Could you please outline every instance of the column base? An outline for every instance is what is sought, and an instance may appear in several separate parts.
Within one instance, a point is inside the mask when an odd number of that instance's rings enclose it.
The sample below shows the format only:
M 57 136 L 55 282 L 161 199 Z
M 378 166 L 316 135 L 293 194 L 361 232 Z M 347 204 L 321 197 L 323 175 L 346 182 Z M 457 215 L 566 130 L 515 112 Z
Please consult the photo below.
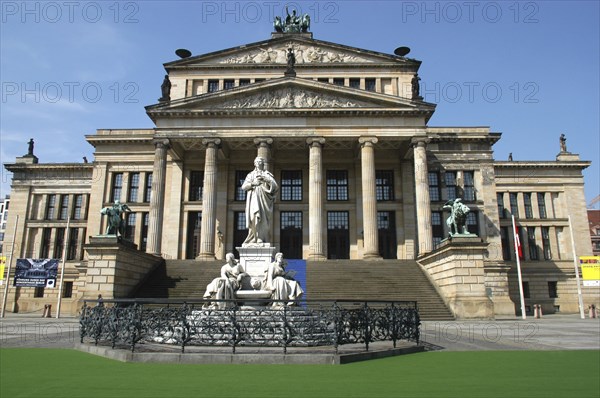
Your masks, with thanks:
M 363 259 L 365 260 L 372 261 L 384 260 L 382 259 L 384 258 L 377 253 L 367 253 L 363 255 Z
M 200 253 L 195 259 L 199 261 L 211 261 L 216 260 L 216 257 L 214 253 Z
M 324 255 L 320 254 L 309 254 L 307 257 L 307 261 L 326 261 L 327 259 L 328 258 Z

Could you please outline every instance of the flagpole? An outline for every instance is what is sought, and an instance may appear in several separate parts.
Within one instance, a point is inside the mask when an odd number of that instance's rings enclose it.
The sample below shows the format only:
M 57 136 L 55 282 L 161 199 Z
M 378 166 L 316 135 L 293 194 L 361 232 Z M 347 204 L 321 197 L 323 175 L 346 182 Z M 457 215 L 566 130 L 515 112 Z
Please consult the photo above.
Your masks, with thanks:
M 580 282 L 579 269 L 575 247 L 575 243 L 573 229 L 572 225 L 571 216 L 568 216 L 571 239 L 572 248 L 573 260 L 575 271 L 578 295 L 580 314 L 581 319 L 585 319 L 585 316 L 583 302 L 581 286 Z
M 512 222 L 514 242 L 516 261 L 518 277 L 520 298 L 521 309 L 522 315 L 522 319 L 526 319 L 525 305 L 523 287 L 521 270 L 519 253 L 520 239 L 517 233 L 514 214 L 512 217 Z
M 56 316 L 57 320 L 60 316 L 62 297 L 63 284 L 64 278 L 65 266 L 67 251 L 69 242 L 70 216 L 68 216 L 66 229 L 65 234 L 64 240 L 65 239 L 63 248 L 62 259 L 60 279 L 59 285 L 58 300 Z
M 10 276 L 12 260 L 13 256 L 14 247 L 16 236 L 17 227 L 19 219 L 19 215 L 16 215 L 15 225 L 14 228 L 12 245 L 11 243 L 10 255 L 7 266 L 6 279 L 6 285 L 4 290 L 2 306 L 0 317 L 3 318 L 5 317 L 5 312 L 7 299 L 10 280 L 9 281 Z

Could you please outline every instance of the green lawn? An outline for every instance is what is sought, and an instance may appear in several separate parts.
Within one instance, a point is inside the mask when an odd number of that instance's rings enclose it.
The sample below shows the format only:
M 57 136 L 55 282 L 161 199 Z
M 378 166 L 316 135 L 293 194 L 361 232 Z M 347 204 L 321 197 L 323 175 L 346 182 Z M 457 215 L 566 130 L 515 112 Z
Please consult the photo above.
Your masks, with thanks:
M 24 397 L 129 397 L 286 397 L 542 397 L 600 397 L 600 351 L 529 351 L 429 352 L 338 366 L 316 365 L 179 365 L 123 363 L 71 350 L 41 349 L 0 349 L 0 394 L 1 398 Z

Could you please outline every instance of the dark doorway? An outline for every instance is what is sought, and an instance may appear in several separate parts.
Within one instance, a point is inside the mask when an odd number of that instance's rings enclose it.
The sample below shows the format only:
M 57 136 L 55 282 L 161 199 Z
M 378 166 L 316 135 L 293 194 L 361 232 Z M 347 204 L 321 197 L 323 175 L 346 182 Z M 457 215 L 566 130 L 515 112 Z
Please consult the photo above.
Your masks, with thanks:
M 349 212 L 327 212 L 327 223 L 328 227 L 327 236 L 328 259 L 349 259 Z
M 395 212 L 391 211 L 381 211 L 377 213 L 378 235 L 379 254 L 385 259 L 397 259 L 397 254 L 396 229 L 395 222 Z
M 281 226 L 280 233 L 280 249 L 283 254 L 284 252 L 285 257 L 291 259 L 302 259 L 302 211 L 288 211 L 280 213 Z
M 248 235 L 248 230 L 246 226 L 246 221 L 245 212 L 234 212 L 234 227 L 233 246 L 232 250 L 236 258 L 239 258 L 239 253 L 236 247 L 241 247 L 242 243 L 244 242 Z

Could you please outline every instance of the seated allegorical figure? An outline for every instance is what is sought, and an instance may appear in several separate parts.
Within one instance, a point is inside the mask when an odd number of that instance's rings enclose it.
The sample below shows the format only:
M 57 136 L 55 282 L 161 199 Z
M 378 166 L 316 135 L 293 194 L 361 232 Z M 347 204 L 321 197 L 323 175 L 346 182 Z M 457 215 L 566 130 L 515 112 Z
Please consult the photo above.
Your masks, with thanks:
M 273 307 L 280 307 L 285 305 L 287 300 L 287 305 L 292 305 L 301 297 L 304 292 L 299 283 L 294 278 L 295 272 L 285 270 L 287 263 L 284 259 L 282 253 L 277 253 L 275 256 L 275 261 L 270 264 L 267 270 L 263 283 L 262 290 L 272 291 L 271 298 L 273 300 L 284 300 L 273 302 Z
M 245 272 L 243 268 L 235 258 L 234 253 L 227 253 L 226 258 L 227 263 L 221 267 L 221 275 L 208 284 L 203 298 L 219 299 L 232 299 L 230 300 L 236 299 L 235 292 L 241 288 L 243 278 L 249 276 Z M 223 302 L 214 302 L 210 307 L 222 309 L 233 305 L 233 302 L 229 303 Z

